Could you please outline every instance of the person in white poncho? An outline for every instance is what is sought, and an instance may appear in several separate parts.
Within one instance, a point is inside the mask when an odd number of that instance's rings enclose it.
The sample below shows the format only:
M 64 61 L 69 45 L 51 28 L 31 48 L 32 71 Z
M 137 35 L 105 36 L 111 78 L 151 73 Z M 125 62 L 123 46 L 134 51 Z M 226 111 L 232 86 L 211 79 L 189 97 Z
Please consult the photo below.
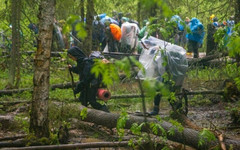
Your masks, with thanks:
M 120 52 L 127 53 L 133 53 L 137 46 L 138 40 L 138 34 L 140 30 L 136 23 L 130 23 L 128 22 L 126 17 L 122 17 L 121 22 L 122 20 L 121 32 L 122 30 L 122 36 L 120 41 L 121 45 Z

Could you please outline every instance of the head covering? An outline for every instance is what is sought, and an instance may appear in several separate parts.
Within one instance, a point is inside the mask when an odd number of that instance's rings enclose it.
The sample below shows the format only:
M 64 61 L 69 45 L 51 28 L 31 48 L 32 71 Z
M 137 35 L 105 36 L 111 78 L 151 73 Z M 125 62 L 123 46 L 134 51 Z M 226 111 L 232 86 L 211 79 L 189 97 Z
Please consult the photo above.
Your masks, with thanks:
M 127 22 L 129 19 L 127 17 L 123 17 L 120 19 L 124 22 Z
M 217 16 L 216 18 L 215 16 L 213 19 L 213 22 L 217 22 L 218 20 Z
M 75 46 L 71 47 L 67 52 L 67 53 L 76 58 L 78 63 L 82 63 L 85 57 L 86 58 L 87 57 L 79 47 Z
M 213 13 L 210 17 L 210 20 L 213 21 L 213 19 L 215 16 Z

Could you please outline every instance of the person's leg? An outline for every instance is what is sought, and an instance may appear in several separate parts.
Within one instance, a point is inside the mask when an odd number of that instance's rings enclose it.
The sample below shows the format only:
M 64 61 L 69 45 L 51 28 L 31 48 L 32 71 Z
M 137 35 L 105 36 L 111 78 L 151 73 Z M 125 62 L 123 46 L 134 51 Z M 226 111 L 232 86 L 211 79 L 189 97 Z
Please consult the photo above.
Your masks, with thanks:
M 79 102 L 80 100 L 81 104 L 87 107 L 87 102 L 86 95 L 87 97 L 86 93 L 87 95 L 86 90 L 87 89 L 83 89 L 83 91 L 81 91 L 79 98 Z
M 148 114 L 151 115 L 157 115 L 159 111 L 160 100 L 161 100 L 162 95 L 161 94 L 157 94 L 154 98 L 154 106 L 153 111 Z
M 193 48 L 193 41 L 192 40 L 188 40 L 187 47 L 188 51 L 187 49 L 187 54 L 188 56 L 192 56 Z
M 198 58 L 199 56 L 198 50 L 199 46 L 199 43 L 195 41 L 193 41 L 193 46 L 194 58 Z

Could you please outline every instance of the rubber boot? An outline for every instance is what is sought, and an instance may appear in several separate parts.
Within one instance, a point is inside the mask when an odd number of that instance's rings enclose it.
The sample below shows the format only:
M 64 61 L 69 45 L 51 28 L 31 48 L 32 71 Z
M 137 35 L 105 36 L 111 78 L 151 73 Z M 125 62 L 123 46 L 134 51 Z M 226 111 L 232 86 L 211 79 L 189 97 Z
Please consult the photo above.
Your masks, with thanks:
M 159 110 L 159 106 L 154 106 L 153 111 L 148 114 L 152 116 L 158 115 Z
M 106 112 L 109 112 L 108 107 L 107 109 L 106 105 L 104 105 L 99 109 Z

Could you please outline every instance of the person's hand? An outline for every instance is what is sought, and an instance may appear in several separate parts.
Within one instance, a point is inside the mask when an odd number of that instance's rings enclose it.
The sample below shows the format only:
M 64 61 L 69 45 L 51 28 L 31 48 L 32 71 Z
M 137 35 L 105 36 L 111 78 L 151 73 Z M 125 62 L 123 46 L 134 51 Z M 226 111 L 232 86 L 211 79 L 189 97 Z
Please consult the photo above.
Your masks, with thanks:
M 102 63 L 106 64 L 109 63 L 109 60 L 108 60 L 104 58 L 103 60 L 102 58 Z
M 72 65 L 68 64 L 68 68 L 72 68 Z
M 75 96 L 77 94 L 81 91 L 75 89 L 73 91 Z

